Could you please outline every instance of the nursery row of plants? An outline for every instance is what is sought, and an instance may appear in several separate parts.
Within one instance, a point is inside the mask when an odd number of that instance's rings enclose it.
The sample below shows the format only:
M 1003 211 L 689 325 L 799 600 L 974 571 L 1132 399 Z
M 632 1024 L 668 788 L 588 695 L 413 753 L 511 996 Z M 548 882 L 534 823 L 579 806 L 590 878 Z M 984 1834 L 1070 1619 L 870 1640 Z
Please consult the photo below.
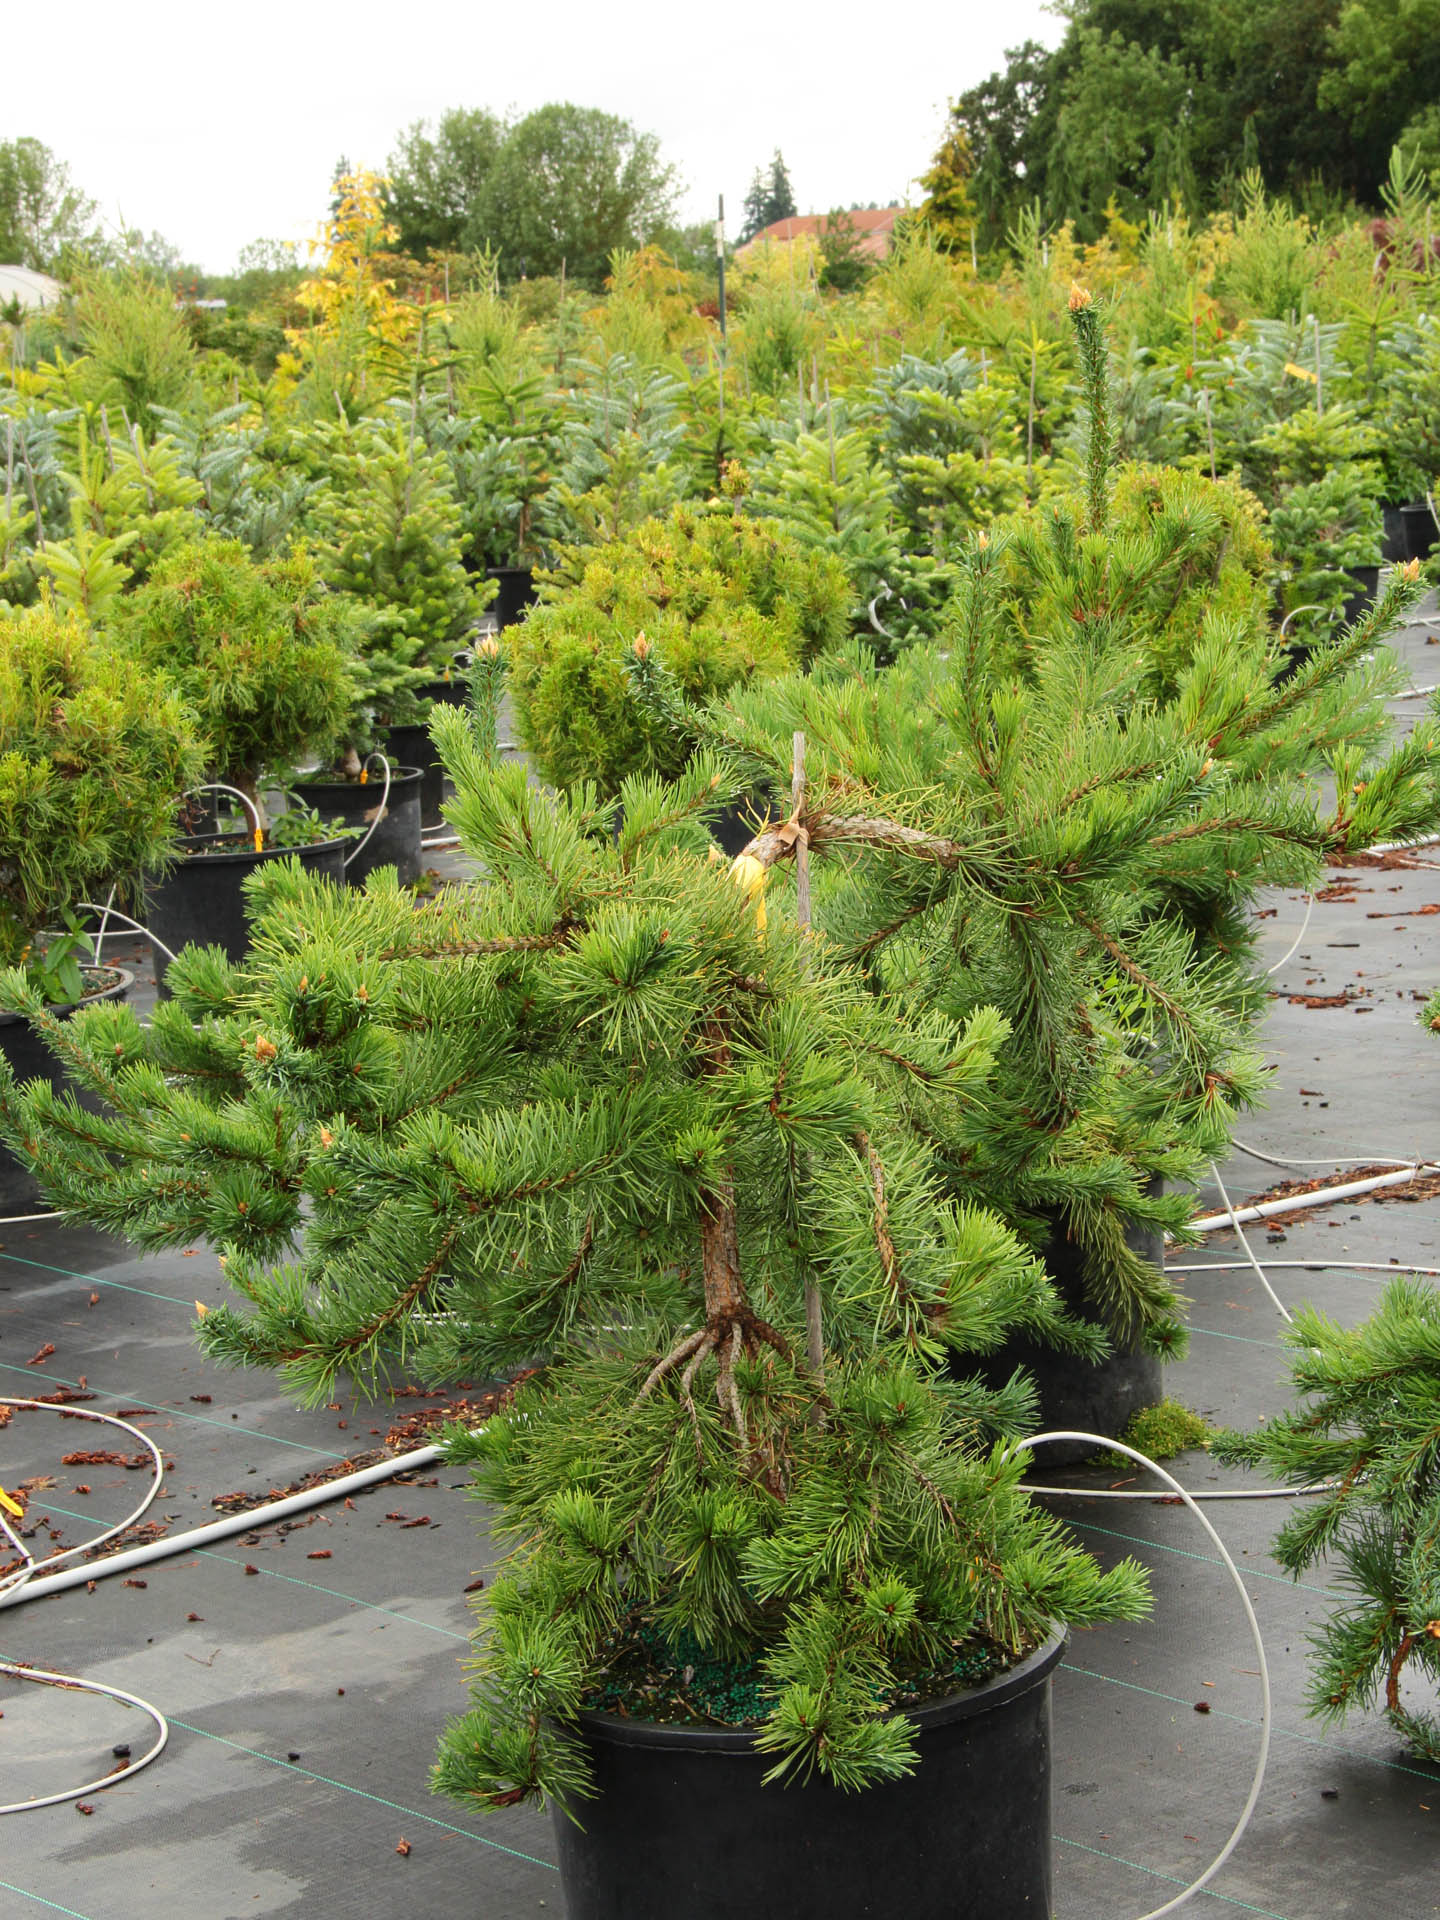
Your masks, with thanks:
M 413 300 L 389 271 L 377 183 L 347 181 L 305 308 L 271 373 L 196 339 L 168 293 L 133 277 L 82 282 L 69 309 L 14 330 L 2 402 L 6 483 L 0 557 L 0 1004 L 48 1049 L 51 1076 L 0 1069 L 0 1134 L 58 1208 L 150 1248 L 213 1244 L 239 1299 L 199 1329 L 215 1358 L 278 1368 L 300 1397 L 325 1401 L 337 1378 L 527 1376 L 482 1435 L 452 1434 L 515 1549 L 485 1597 L 474 1708 L 445 1735 L 437 1784 L 484 1806 L 556 1800 L 572 1915 L 638 1911 L 620 1873 L 643 1806 L 659 1913 L 775 1896 L 777 1862 L 830 1859 L 850 1902 L 946 1913 L 985 1855 L 990 1915 L 1049 1910 L 1044 1691 L 1066 1627 L 1138 1617 L 1147 1596 L 1135 1564 L 1101 1570 L 1023 1493 L 1021 1439 L 1075 1396 L 1119 1429 L 1186 1343 L 1185 1304 L 1160 1268 L 1160 1234 L 1186 1237 L 1193 1185 L 1265 1086 L 1252 906 L 1261 887 L 1315 885 L 1326 857 L 1440 830 L 1440 719 L 1392 740 L 1384 700 L 1404 683 L 1384 638 L 1419 600 L 1440 440 L 1440 349 L 1425 202 L 1398 169 L 1382 251 L 1358 230 L 1323 236 L 1255 191 L 1240 222 L 1164 216 L 1089 248 L 1030 229 L 993 280 L 915 229 L 858 294 L 823 296 L 795 248 L 739 264 L 725 316 L 654 253 L 617 258 L 605 300 L 540 283 Z M 1351 1555 L 1361 1597 L 1332 1642 L 1320 1710 L 1385 1700 L 1399 1733 L 1434 1760 L 1435 1729 L 1401 1703 L 1402 1671 L 1434 1673 L 1434 1296 L 1399 1286 L 1368 1333 L 1297 1383 L 1333 1394 L 1322 1412 L 1230 1452 L 1341 1483 L 1289 1538 L 1292 1565 L 1330 1545 Z M 118 997 L 84 999 L 87 930 L 116 905 L 157 930 L 167 888 L 244 856 L 250 924 L 217 941 L 213 908 L 194 912 L 148 1024 Z M 445 815 L 482 878 L 418 900 L 379 837 L 431 770 L 425 736 L 427 725 L 456 789 Z M 698 1830 L 655 1802 L 646 1753 L 731 1753 L 748 1847 L 706 1779 Z M 933 1791 L 950 1856 L 876 1844 Z M 501 751 L 505 690 L 544 784 Z M 235 790 L 245 821 L 223 832 L 216 785 Z M 870 1790 L 859 1820 L 824 1785 Z

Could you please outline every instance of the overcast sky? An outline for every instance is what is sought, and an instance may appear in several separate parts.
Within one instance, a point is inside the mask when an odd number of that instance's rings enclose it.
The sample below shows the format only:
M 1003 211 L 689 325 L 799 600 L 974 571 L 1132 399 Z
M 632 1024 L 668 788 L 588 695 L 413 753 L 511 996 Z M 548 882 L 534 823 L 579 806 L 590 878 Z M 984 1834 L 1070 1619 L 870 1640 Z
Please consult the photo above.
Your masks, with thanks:
M 16 4 L 5 34 L 10 79 L 0 111 L 0 137 L 35 135 L 61 157 L 108 221 L 160 232 L 206 270 L 226 272 L 250 239 L 308 239 L 323 216 L 336 157 L 381 170 L 400 129 L 456 105 L 523 112 L 554 99 L 603 108 L 655 133 L 682 179 L 682 218 L 712 218 L 717 192 L 736 215 L 753 172 L 778 144 L 785 155 L 801 211 L 903 199 L 939 141 L 947 100 L 989 73 L 1027 35 L 1054 45 L 1062 26 L 1035 0 L 995 6 L 968 0 L 903 0 L 862 8 L 732 0 L 721 6 L 633 0 L 607 7 L 567 0 L 329 6 L 303 0 L 208 7 L 193 0 L 74 1 L 60 12 Z

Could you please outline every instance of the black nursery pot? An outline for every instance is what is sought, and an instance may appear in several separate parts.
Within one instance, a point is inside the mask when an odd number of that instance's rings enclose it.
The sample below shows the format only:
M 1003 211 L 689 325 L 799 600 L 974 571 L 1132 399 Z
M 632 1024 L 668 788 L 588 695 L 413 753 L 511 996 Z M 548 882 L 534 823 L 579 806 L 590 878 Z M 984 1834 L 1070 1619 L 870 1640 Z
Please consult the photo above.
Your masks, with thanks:
M 753 1735 L 742 1730 L 660 1725 L 587 1712 L 579 1718 L 599 1794 L 574 1808 L 581 1827 L 556 1808 L 554 1824 L 568 1920 L 798 1920 L 821 1914 L 828 1920 L 1048 1920 L 1051 1913 L 1051 1677 L 1067 1638 L 1060 1629 L 1041 1648 L 1003 1676 L 913 1711 L 920 1758 L 913 1775 L 851 1794 L 815 1778 L 801 1786 L 761 1785 L 774 1757 L 756 1752 Z
M 22 1015 L 0 1012 L 0 1046 L 18 1082 L 43 1080 L 57 1090 L 66 1089 L 78 1095 L 81 1105 L 94 1112 L 102 1111 L 102 1103 L 93 1095 L 69 1082 L 64 1068 Z M 6 1146 L 0 1143 L 0 1212 L 32 1211 L 44 1196 L 36 1178 Z M 62 1021 L 71 1017 L 77 1010 L 107 1001 L 122 1001 L 126 996 L 135 976 L 122 968 L 93 969 L 111 979 L 111 984 L 89 994 L 77 1004 L 49 1006 L 48 1011 Z
M 519 621 L 528 607 L 537 600 L 532 568 L 519 566 L 486 568 L 486 578 L 498 582 L 498 593 L 489 610 L 495 615 L 499 628 L 503 630 Z
M 421 774 L 420 795 L 420 816 L 422 831 L 443 825 L 442 807 L 445 794 L 445 774 L 426 723 L 389 726 L 386 732 L 386 746 L 389 756 L 404 766 L 418 768 Z
M 1440 531 L 1437 527 L 1435 516 L 1427 502 L 1408 503 L 1399 510 L 1404 532 L 1404 548 L 1403 559 L 1426 561 L 1434 551 Z
M 1016 1336 L 995 1353 L 981 1357 L 955 1355 L 949 1366 L 958 1377 L 979 1375 L 991 1387 L 1000 1387 L 1021 1367 L 1032 1376 L 1039 1393 L 1039 1430 L 1074 1430 L 1119 1438 L 1137 1411 L 1157 1403 L 1163 1398 L 1163 1366 L 1161 1360 L 1135 1346 L 1122 1347 L 1112 1339 L 1112 1354 L 1097 1364 Z M 1079 1249 L 1056 1227 L 1040 1254 L 1066 1309 L 1077 1318 L 1095 1318 L 1084 1294 Z M 1163 1266 L 1163 1233 L 1132 1226 L 1125 1238 L 1133 1250 L 1157 1266 Z M 1044 1448 L 1044 1459 L 1053 1464 L 1074 1464 L 1095 1450 L 1082 1443 L 1055 1443 Z
M 358 839 L 347 843 L 345 877 L 353 885 L 360 885 L 369 873 L 381 866 L 395 866 L 401 886 L 411 885 L 421 876 L 421 810 L 422 768 L 404 765 L 392 770 L 389 790 L 379 822 L 359 853 L 354 852 Z M 368 829 L 383 799 L 383 776 L 364 782 L 306 780 L 295 784 L 294 792 L 327 822 L 340 818 L 345 826 Z
M 1380 568 L 1376 566 L 1344 568 L 1345 575 L 1354 583 L 1354 590 L 1348 594 L 1344 604 L 1343 618 L 1347 625 L 1361 617 L 1376 598 L 1378 593 Z
M 457 675 L 449 679 L 439 679 L 425 684 L 417 690 L 420 696 L 434 703 L 458 706 L 465 706 L 469 698 L 469 678 Z
M 1382 561 L 1391 564 L 1402 562 L 1410 558 L 1403 506 L 1386 504 L 1382 508 L 1383 528 L 1381 546 Z
M 294 856 L 305 871 L 344 883 L 343 857 L 349 842 L 338 838 L 303 847 L 255 849 L 249 832 L 231 833 L 187 836 L 180 841 L 181 857 L 160 879 L 146 884 L 146 916 L 148 926 L 170 951 L 177 953 L 187 944 L 219 945 L 233 962 L 242 960 L 249 944 L 249 925 L 245 910 L 244 879 L 262 863 Z M 156 985 L 164 996 L 168 960 L 158 946 L 154 951 Z

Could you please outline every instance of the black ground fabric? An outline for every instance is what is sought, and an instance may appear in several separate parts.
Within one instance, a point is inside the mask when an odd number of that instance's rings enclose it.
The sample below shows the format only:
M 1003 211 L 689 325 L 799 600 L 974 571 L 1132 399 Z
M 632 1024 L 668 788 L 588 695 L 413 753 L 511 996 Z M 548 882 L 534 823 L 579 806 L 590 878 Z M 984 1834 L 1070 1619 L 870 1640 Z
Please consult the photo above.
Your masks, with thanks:
M 119 1685 L 152 1701 L 172 1720 L 171 1744 L 157 1764 L 117 1787 L 0 1821 L 0 1914 L 122 1920 L 474 1915 L 493 1920 L 564 1912 L 548 1820 L 523 1809 L 482 1819 L 428 1793 L 436 1729 L 463 1704 L 469 1585 L 485 1576 L 493 1551 L 458 1473 L 438 1468 L 209 1548 L 0 1611 L 0 1656 Z M 1151 1571 L 1157 1605 L 1149 1622 L 1074 1636 L 1054 1689 L 1056 1910 L 1060 1920 L 1124 1920 L 1162 1905 L 1207 1864 L 1240 1813 L 1257 1746 L 1260 1696 L 1252 1648 L 1229 1579 L 1187 1512 L 1172 1503 L 1100 1501 L 1078 1493 L 1058 1506 L 1101 1558 L 1136 1552 Z M 200 1359 L 189 1330 L 195 1304 L 224 1297 L 217 1260 L 206 1250 L 137 1259 L 118 1241 L 41 1222 L 0 1227 L 0 1391 L 33 1397 L 66 1386 L 141 1424 L 166 1454 L 164 1493 L 148 1517 L 177 1532 L 215 1517 L 217 1496 L 262 1495 L 380 1447 L 396 1423 L 440 1402 L 434 1395 L 297 1413 L 267 1376 L 218 1372 Z M 1235 1153 L 1223 1174 L 1232 1197 L 1388 1155 L 1440 1156 L 1440 1049 L 1414 1023 L 1419 1002 L 1440 983 L 1440 847 L 1415 864 L 1336 868 L 1298 949 L 1278 974 L 1264 1044 L 1276 1069 L 1270 1107 L 1240 1129 L 1251 1146 L 1323 1164 L 1280 1170 Z M 1282 1503 L 1254 1500 L 1207 1509 L 1240 1568 L 1262 1625 L 1274 1686 L 1274 1735 L 1265 1792 L 1237 1854 L 1189 1910 L 1296 1920 L 1418 1920 L 1440 1913 L 1440 1771 L 1412 1762 L 1377 1714 L 1325 1732 L 1302 1709 L 1307 1630 L 1333 1600 L 1322 1571 L 1297 1584 L 1267 1554 Z M 1275 1310 L 1228 1232 L 1174 1258 L 1211 1268 L 1186 1276 L 1193 1328 L 1189 1358 L 1167 1371 L 1167 1390 L 1218 1424 L 1247 1424 L 1282 1407 L 1285 1362 Z M 1314 1302 L 1347 1324 L 1365 1316 L 1385 1273 L 1280 1265 L 1280 1261 L 1440 1265 L 1440 1200 L 1398 1190 L 1250 1230 L 1281 1299 Z M 92 1697 L 0 1679 L 0 1800 L 59 1790 L 107 1771 L 117 1744 L 143 1752 L 153 1731 L 137 1712 Z M 133 1505 L 145 1474 L 113 1463 L 63 1466 L 66 1452 L 120 1447 L 114 1436 L 49 1413 L 16 1413 L 0 1434 L 0 1485 L 29 1482 L 36 1549 L 82 1540 Z M 1264 941 L 1278 961 L 1301 928 L 1304 899 L 1272 896 Z M 1261 1485 L 1194 1452 L 1172 1468 L 1189 1488 Z M 1417 625 L 1402 640 L 1417 685 L 1440 679 L 1440 650 Z M 1086 1488 L 1144 1485 L 1140 1474 L 1046 1468 L 1036 1477 Z

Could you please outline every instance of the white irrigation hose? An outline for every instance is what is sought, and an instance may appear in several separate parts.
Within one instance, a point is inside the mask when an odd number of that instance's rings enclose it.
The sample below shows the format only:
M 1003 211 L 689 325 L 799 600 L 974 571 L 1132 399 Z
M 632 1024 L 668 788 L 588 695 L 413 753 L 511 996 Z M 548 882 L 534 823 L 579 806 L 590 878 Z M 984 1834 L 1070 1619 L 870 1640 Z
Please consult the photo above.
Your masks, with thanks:
M 89 1552 L 136 1524 L 160 1492 L 165 1469 L 162 1454 L 146 1434 L 122 1418 L 97 1411 L 0 1394 L 0 1405 L 43 1411 L 117 1427 L 141 1443 L 151 1454 L 154 1475 L 143 1499 L 121 1521 L 78 1546 L 59 1551 L 37 1562 L 23 1539 L 13 1529 L 0 1509 L 0 1529 L 22 1557 L 22 1565 L 0 1580 L 0 1604 L 14 1604 L 9 1595 L 24 1598 L 38 1570 Z M 0 1672 L 18 1679 L 71 1691 L 85 1691 L 113 1698 L 139 1709 L 155 1721 L 159 1738 L 146 1754 L 98 1779 L 56 1793 L 0 1805 L 0 1814 L 9 1814 L 73 1801 L 88 1793 L 101 1791 L 130 1777 L 155 1760 L 166 1747 L 170 1730 L 164 1715 L 145 1699 L 114 1686 L 0 1659 Z M 93 1577 L 83 1565 L 71 1571 L 81 1579 Z M 42 1585 L 58 1576 L 48 1575 L 39 1580 Z
M 1197 1878 L 1163 1905 L 1142 1916 L 1142 1920 L 1159 1920 L 1185 1903 L 1213 1878 L 1233 1853 L 1250 1822 L 1259 1799 L 1268 1760 L 1271 1729 L 1271 1696 L 1269 1671 L 1258 1620 L 1238 1570 L 1222 1539 L 1200 1508 L 1196 1500 L 1169 1472 L 1138 1450 L 1122 1442 L 1080 1431 L 1055 1430 L 1025 1439 L 1006 1451 L 1030 1450 L 1051 1442 L 1086 1442 L 1116 1450 L 1157 1475 L 1188 1508 L 1213 1543 L 1238 1593 L 1255 1649 L 1262 1694 L 1259 1749 L 1250 1787 L 1242 1811 L 1223 1848 Z
M 119 1417 L 73 1405 L 0 1395 L 0 1405 L 48 1412 L 118 1427 L 137 1441 L 151 1454 L 154 1470 L 150 1485 L 142 1501 L 122 1520 L 78 1546 L 67 1548 L 37 1562 L 0 1509 L 0 1528 L 23 1558 L 23 1566 L 0 1578 L 0 1604 L 5 1604 L 7 1595 L 24 1588 L 45 1568 L 87 1553 L 132 1527 L 146 1513 L 161 1489 L 165 1468 L 160 1451 L 146 1433 Z M 93 1577 L 85 1566 L 75 1570 L 81 1580 Z
M 1281 1169 L 1310 1166 L 1337 1167 L 1336 1156 L 1311 1158 L 1279 1157 L 1254 1148 L 1232 1134 L 1230 1145 L 1253 1158 Z M 1388 1164 L 1398 1169 L 1438 1170 L 1414 1155 L 1403 1156 L 1377 1152 L 1368 1154 L 1357 1154 L 1345 1157 L 1337 1164 Z
M 1293 1323 L 1293 1317 L 1272 1288 L 1262 1266 L 1256 1257 L 1244 1232 L 1239 1217 L 1229 1196 L 1216 1162 L 1212 1159 L 1211 1167 L 1231 1224 L 1250 1263 L 1261 1282 L 1262 1286 L 1283 1319 L 1288 1323 Z M 1413 1179 L 1413 1170 L 1409 1177 Z
M 85 1691 L 113 1698 L 141 1710 L 153 1719 L 159 1731 L 156 1743 L 146 1754 L 109 1774 L 78 1787 L 29 1800 L 0 1805 L 0 1815 L 21 1812 L 74 1801 L 87 1794 L 107 1789 L 130 1777 L 156 1760 L 167 1745 L 170 1726 L 162 1713 L 143 1698 L 113 1686 L 0 1660 L 0 1672 L 17 1679 L 54 1686 L 67 1691 Z
M 171 962 L 178 958 L 148 927 L 126 915 L 108 904 L 103 908 L 94 903 L 82 901 L 76 905 L 84 910 L 102 913 L 106 916 L 124 921 L 131 932 L 143 935 Z M 104 938 L 103 933 L 95 938 Z
M 432 1464 L 441 1457 L 441 1448 L 432 1445 L 408 1452 L 275 1501 L 104 1558 L 98 1561 L 30 1579 L 18 1592 L 0 1592 L 0 1609 L 91 1580 L 96 1580 L 184 1552 L 191 1551 L 241 1532 L 248 1532 L 406 1472 Z
M 264 831 L 258 807 L 243 791 L 232 785 L 221 782 L 207 782 L 187 791 L 181 798 L 186 798 L 206 792 L 215 792 L 226 793 L 239 800 L 250 819 L 252 831 L 258 835 Z
M 344 857 L 342 863 L 346 869 L 358 858 L 385 816 L 391 782 L 391 770 L 388 758 L 378 751 L 367 755 L 362 767 L 362 774 L 372 760 L 379 759 L 384 771 L 384 785 L 380 801 L 375 810 L 369 828 L 350 854 Z
M 1267 1259 L 1265 1265 L 1270 1269 L 1284 1268 L 1309 1271 L 1379 1272 L 1391 1275 L 1414 1274 L 1426 1277 L 1440 1277 L 1440 1268 L 1400 1263 L 1360 1262 L 1326 1260 L 1288 1259 Z M 1250 1271 L 1248 1263 L 1241 1262 L 1176 1264 L 1167 1262 L 1165 1272 L 1193 1273 Z
M 1313 891 L 1309 891 L 1306 896 L 1307 902 L 1304 918 L 1299 932 L 1282 959 L 1267 969 L 1267 977 L 1275 975 L 1286 965 L 1296 952 L 1307 933 L 1316 900 Z

